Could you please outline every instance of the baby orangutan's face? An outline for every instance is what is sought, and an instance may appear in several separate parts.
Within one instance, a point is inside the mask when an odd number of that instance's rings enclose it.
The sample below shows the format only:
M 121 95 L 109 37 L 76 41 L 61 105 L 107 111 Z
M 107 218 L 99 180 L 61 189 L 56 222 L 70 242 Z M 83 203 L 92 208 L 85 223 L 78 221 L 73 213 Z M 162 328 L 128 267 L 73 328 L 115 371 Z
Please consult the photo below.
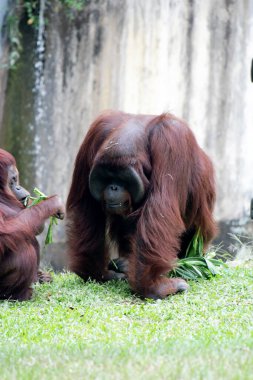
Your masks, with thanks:
M 8 181 L 7 185 L 12 193 L 19 201 L 24 202 L 25 200 L 30 194 L 26 189 L 19 185 L 19 174 L 17 169 L 16 166 L 12 165 L 8 167 Z

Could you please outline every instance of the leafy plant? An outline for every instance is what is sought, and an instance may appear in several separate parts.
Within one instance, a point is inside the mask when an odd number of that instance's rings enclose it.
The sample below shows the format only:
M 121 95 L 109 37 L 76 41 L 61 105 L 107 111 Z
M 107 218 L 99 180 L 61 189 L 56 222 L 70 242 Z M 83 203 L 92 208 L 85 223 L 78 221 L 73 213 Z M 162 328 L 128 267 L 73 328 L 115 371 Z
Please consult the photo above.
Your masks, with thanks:
M 25 207 L 29 208 L 40 203 L 42 201 L 48 198 L 45 194 L 41 192 L 38 188 L 34 188 L 33 192 L 35 193 L 36 197 L 28 196 L 25 201 L 24 203 Z M 45 241 L 45 245 L 47 245 L 53 243 L 53 238 L 52 234 L 53 230 L 53 226 L 58 224 L 58 221 L 56 217 L 52 216 L 51 215 L 49 225 Z M 33 200 L 31 204 L 28 204 L 29 200 Z
M 7 33 L 9 45 L 9 57 L 7 66 L 15 69 L 15 65 L 19 58 L 22 50 L 22 46 L 20 41 L 21 37 L 21 34 L 19 30 L 19 19 L 15 13 L 11 12 L 7 18 Z
M 203 237 L 199 229 L 193 237 L 187 249 L 185 258 L 179 260 L 176 267 L 169 273 L 169 277 L 181 277 L 187 280 L 197 280 L 200 278 L 208 279 L 220 273 L 221 269 L 227 265 L 219 259 L 215 258 L 216 254 L 215 250 L 210 251 L 205 254 L 203 248 L 204 248 Z
M 61 0 L 59 1 L 70 9 L 79 11 L 83 10 L 84 6 L 85 6 L 86 0 Z
M 38 20 L 39 16 L 38 18 L 39 1 L 37 0 L 25 0 L 23 5 L 27 15 L 27 24 L 29 25 L 33 25 L 37 27 L 39 22 Z
M 7 36 L 9 47 L 9 55 L 8 62 L 0 66 L 5 67 L 12 69 L 15 69 L 20 56 L 23 49 L 21 41 L 20 22 L 24 14 L 27 20 L 27 24 L 33 26 L 38 27 L 38 18 L 39 0 L 15 0 L 9 8 L 6 25 L 7 32 Z
M 59 0 L 60 2 L 63 6 L 64 11 L 67 17 L 70 22 L 73 22 L 78 15 L 78 13 L 84 10 L 86 4 L 86 0 Z

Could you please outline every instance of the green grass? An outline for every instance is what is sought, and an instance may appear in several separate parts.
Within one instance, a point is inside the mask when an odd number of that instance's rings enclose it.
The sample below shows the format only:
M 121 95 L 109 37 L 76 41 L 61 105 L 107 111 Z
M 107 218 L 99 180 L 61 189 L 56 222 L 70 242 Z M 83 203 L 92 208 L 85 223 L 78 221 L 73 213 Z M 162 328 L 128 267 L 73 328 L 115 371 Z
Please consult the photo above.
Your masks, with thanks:
M 0 380 L 87 379 L 105 380 L 116 379 L 144 380 L 163 379 L 175 380 L 216 379 L 252 379 L 253 367 L 253 270 L 249 268 L 231 268 L 225 269 L 222 276 L 190 283 L 191 287 L 187 293 L 174 296 L 162 301 L 142 301 L 131 294 L 126 282 L 116 282 L 101 284 L 92 282 L 84 284 L 77 276 L 68 273 L 55 275 L 53 284 L 36 285 L 33 300 L 21 303 L 4 301 L 0 303 Z

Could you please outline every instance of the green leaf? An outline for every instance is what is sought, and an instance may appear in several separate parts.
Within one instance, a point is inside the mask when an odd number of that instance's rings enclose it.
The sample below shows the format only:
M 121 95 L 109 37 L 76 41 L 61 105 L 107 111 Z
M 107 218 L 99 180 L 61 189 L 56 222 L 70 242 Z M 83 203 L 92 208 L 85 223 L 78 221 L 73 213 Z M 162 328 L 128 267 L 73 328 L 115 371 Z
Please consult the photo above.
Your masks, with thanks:
M 25 200 L 24 205 L 28 208 L 32 207 L 38 204 L 42 201 L 48 198 L 48 197 L 37 188 L 35 187 L 33 191 L 37 197 L 28 196 Z M 45 240 L 45 245 L 51 244 L 53 241 L 53 226 L 58 224 L 58 221 L 56 217 L 52 216 L 50 217 L 50 221 L 47 233 Z M 28 203 L 29 199 L 33 200 L 32 201 L 32 202 L 29 206 Z
M 35 187 L 33 191 L 38 197 L 48 198 L 47 197 L 44 193 L 43 193 L 36 187 Z
M 192 265 L 193 270 L 196 272 L 199 277 L 204 277 L 203 274 L 204 273 L 200 271 L 202 270 L 199 270 L 196 266 Z
M 190 270 L 179 268 L 175 268 L 170 274 L 171 277 L 181 277 L 187 280 L 197 280 L 198 278 L 194 272 Z
M 215 252 L 211 252 L 204 256 L 204 246 L 203 237 L 199 228 L 194 235 L 186 250 L 186 254 L 185 258 L 178 260 L 177 267 L 172 270 L 168 275 L 171 277 L 179 276 L 187 280 L 198 280 L 199 278 L 203 278 L 208 279 L 220 273 L 221 267 L 227 266 L 222 261 L 214 258 L 216 254 Z
M 51 244 L 53 242 L 52 233 L 52 227 L 54 223 L 53 218 L 55 217 L 50 217 L 50 221 L 46 237 L 45 241 L 45 245 Z
M 196 233 L 194 235 L 190 243 L 187 248 L 186 253 L 186 257 L 190 257 L 203 256 L 203 238 L 200 232 L 200 229 L 198 229 Z
M 115 261 L 112 259 L 111 262 L 117 271 L 119 269 Z

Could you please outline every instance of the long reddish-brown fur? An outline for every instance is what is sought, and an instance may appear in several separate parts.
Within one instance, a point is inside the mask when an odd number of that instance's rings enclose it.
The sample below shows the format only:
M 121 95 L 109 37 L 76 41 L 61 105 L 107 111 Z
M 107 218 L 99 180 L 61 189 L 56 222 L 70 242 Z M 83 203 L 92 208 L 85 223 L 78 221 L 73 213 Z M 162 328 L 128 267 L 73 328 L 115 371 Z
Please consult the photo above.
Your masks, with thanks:
M 39 262 L 39 245 L 35 236 L 37 235 L 45 221 L 49 216 L 58 212 L 59 208 L 59 201 L 57 197 L 52 197 L 44 201 L 39 204 L 27 209 L 22 205 L 8 189 L 8 168 L 16 165 L 14 157 L 9 153 L 4 150 L 0 149 L 0 299 L 4 299 L 25 300 L 30 298 L 32 294 L 31 284 L 37 280 L 37 274 Z
M 72 183 L 67 203 L 67 208 L 69 224 L 68 233 L 70 268 L 84 279 L 93 278 L 97 280 L 103 279 L 108 267 L 109 254 L 105 236 L 106 219 L 101 206 L 91 195 L 89 189 L 89 175 L 94 162 L 100 160 L 113 166 L 121 167 L 132 166 L 142 178 L 145 189 L 145 197 L 141 204 L 122 222 L 118 218 L 111 225 L 110 233 L 113 240 L 114 229 L 117 229 L 119 251 L 127 255 L 129 260 L 128 279 L 133 290 L 143 296 L 156 293 L 161 297 L 166 295 L 167 278 L 157 291 L 162 276 L 174 267 L 178 256 L 182 257 L 189 242 L 196 230 L 200 228 L 206 247 L 217 231 L 212 214 L 215 200 L 215 191 L 213 167 L 211 161 L 198 145 L 194 136 L 187 124 L 169 113 L 158 116 L 134 115 L 118 112 L 108 111 L 98 117 L 91 126 L 80 148 L 76 160 Z M 131 152 L 123 148 L 121 155 L 120 146 L 116 144 L 105 154 L 104 146 L 111 141 L 121 141 L 126 133 L 126 126 L 132 123 L 136 130 L 127 135 L 127 144 L 131 144 Z

